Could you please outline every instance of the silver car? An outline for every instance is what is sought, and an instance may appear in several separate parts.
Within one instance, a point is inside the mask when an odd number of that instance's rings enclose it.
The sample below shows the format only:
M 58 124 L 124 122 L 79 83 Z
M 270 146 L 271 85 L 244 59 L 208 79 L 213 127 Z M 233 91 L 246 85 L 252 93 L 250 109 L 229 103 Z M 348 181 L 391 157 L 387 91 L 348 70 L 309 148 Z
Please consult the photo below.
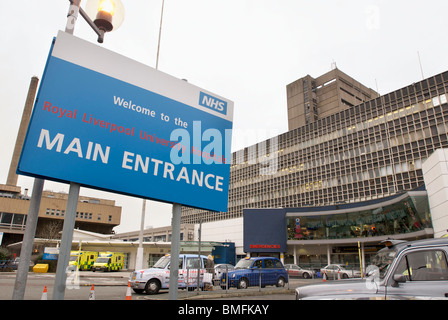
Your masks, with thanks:
M 213 277 L 214 282 L 219 282 L 221 278 L 221 275 L 233 270 L 234 270 L 235 267 L 233 265 L 229 264 L 216 264 L 214 267 L 214 279 Z
M 352 279 L 337 281 L 323 282 L 317 285 L 311 285 L 296 288 L 296 300 L 309 299 L 407 299 L 410 297 L 445 299 L 448 295 L 448 239 L 444 238 L 413 241 L 388 240 L 384 241 L 386 247 L 380 250 L 372 260 L 372 265 L 366 268 L 367 279 Z
M 289 277 L 300 277 L 306 279 L 308 279 L 312 277 L 314 272 L 311 270 L 304 269 L 299 266 L 295 264 L 285 264 L 284 266 L 285 268 L 288 272 Z
M 360 270 L 350 270 L 346 269 L 343 265 L 337 264 L 330 264 L 320 270 L 321 275 L 326 274 L 327 279 L 341 279 L 356 278 L 360 278 L 361 274 Z

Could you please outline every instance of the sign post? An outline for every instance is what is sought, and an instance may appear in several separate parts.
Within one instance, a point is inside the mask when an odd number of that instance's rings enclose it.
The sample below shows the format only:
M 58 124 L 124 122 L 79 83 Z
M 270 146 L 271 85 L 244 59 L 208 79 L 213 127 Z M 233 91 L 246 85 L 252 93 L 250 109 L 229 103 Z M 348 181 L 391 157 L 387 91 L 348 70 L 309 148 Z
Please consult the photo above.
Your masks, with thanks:
M 67 203 L 67 207 L 65 215 L 60 248 L 54 285 L 53 296 L 53 300 L 64 300 L 66 284 L 67 272 L 66 268 L 68 267 L 73 236 L 73 232 L 75 224 L 76 211 L 79 195 L 80 185 L 76 183 L 71 183 Z
M 169 300 L 177 300 L 178 292 L 179 263 L 180 243 L 180 232 L 181 210 L 181 205 L 174 203 L 172 210 L 172 232 L 171 245 L 170 268 L 169 293 Z

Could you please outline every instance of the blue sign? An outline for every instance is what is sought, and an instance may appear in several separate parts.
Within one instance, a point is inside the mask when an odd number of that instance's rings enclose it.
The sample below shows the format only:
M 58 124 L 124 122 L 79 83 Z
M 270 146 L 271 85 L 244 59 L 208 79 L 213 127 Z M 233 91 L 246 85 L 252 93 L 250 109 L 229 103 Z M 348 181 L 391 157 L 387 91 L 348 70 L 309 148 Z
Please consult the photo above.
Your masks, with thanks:
M 212 109 L 225 115 L 227 114 L 227 102 L 202 92 L 200 92 L 199 103 L 201 105 Z
M 88 187 L 135 196 L 217 211 L 227 211 L 233 102 L 211 93 L 204 93 L 205 90 L 60 31 L 51 51 L 33 112 L 18 168 L 18 173 L 63 182 L 75 182 Z

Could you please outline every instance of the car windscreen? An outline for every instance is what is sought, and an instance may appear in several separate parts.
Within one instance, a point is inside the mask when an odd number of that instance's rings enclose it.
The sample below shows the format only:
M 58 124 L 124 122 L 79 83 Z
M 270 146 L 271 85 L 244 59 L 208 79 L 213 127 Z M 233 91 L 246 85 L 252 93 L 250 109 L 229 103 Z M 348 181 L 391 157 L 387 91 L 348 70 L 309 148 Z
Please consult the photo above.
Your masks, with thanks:
M 397 251 L 391 250 L 387 249 L 389 250 L 380 250 L 376 255 L 372 257 L 371 262 L 372 263 L 368 266 L 366 271 L 369 272 L 376 271 L 374 270 L 378 269 L 378 272 L 379 278 L 383 279 L 387 272 L 397 253 Z
M 154 264 L 153 268 L 156 268 L 165 269 L 166 267 L 170 262 L 170 256 L 165 256 L 161 258 Z
M 247 269 L 251 267 L 249 266 L 251 266 L 253 262 L 252 260 L 243 259 L 241 260 L 235 265 L 235 269 Z

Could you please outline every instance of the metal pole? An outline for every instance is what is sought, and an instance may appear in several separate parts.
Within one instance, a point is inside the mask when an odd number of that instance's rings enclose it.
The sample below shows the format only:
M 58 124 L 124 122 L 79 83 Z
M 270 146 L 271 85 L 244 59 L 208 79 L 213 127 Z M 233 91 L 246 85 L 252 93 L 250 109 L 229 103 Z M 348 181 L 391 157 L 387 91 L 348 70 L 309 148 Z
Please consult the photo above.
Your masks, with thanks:
M 75 223 L 76 213 L 79 195 L 80 185 L 76 183 L 71 182 L 68 197 L 66 210 L 64 220 L 61 243 L 59 253 L 54 285 L 53 300 L 62 300 L 64 299 L 66 284 L 66 271 L 69 261 Z
M 197 277 L 197 294 L 199 294 L 200 275 L 200 268 L 199 270 L 201 263 L 201 233 L 202 223 L 201 219 L 199 219 L 198 238 L 198 270 Z
M 139 246 L 137 250 L 136 261 L 135 270 L 138 270 L 143 269 L 143 242 L 143 235 L 145 219 L 146 205 L 146 201 L 147 200 L 143 199 L 141 217 L 141 225 L 139 235 Z
M 160 23 L 158 39 L 157 55 L 156 60 L 156 69 L 158 70 L 159 57 L 160 47 L 161 34 L 162 28 L 163 15 L 164 5 L 164 0 L 162 1 L 162 5 L 161 14 Z
M 68 14 L 67 15 L 67 21 L 65 31 L 66 33 L 73 34 L 74 32 L 74 28 L 77 20 L 80 7 L 80 4 L 81 0 L 72 0 L 70 5 Z
M 171 247 L 170 270 L 169 293 L 169 300 L 177 300 L 178 294 L 178 278 L 179 264 L 180 242 L 180 232 L 181 210 L 181 205 L 174 203 L 172 210 L 172 228 Z
M 22 243 L 21 253 L 20 258 L 23 263 L 18 266 L 12 300 L 23 300 L 29 268 L 29 262 L 31 257 L 34 239 L 37 226 L 39 209 L 44 182 L 44 180 L 35 178 L 34 183 L 33 190 L 28 213 L 26 220 L 26 224 L 24 236 Z M 7 185 L 17 185 L 18 176 L 16 172 L 18 162 L 30 119 L 39 81 L 38 77 L 32 77 L 31 80 L 27 96 L 15 145 L 7 180 Z
M 12 299 L 15 300 L 23 300 L 24 296 L 29 268 L 29 262 L 31 257 L 33 245 L 33 238 L 34 240 L 38 219 L 38 215 L 44 183 L 44 180 L 35 178 L 33 186 L 33 191 L 30 203 L 27 219 L 24 237 L 23 239 L 20 257 L 21 262 L 18 266 L 14 289 Z
M 362 263 L 361 252 L 360 243 L 358 240 L 358 251 L 359 259 L 360 267 L 361 277 L 363 277 L 363 268 Z

